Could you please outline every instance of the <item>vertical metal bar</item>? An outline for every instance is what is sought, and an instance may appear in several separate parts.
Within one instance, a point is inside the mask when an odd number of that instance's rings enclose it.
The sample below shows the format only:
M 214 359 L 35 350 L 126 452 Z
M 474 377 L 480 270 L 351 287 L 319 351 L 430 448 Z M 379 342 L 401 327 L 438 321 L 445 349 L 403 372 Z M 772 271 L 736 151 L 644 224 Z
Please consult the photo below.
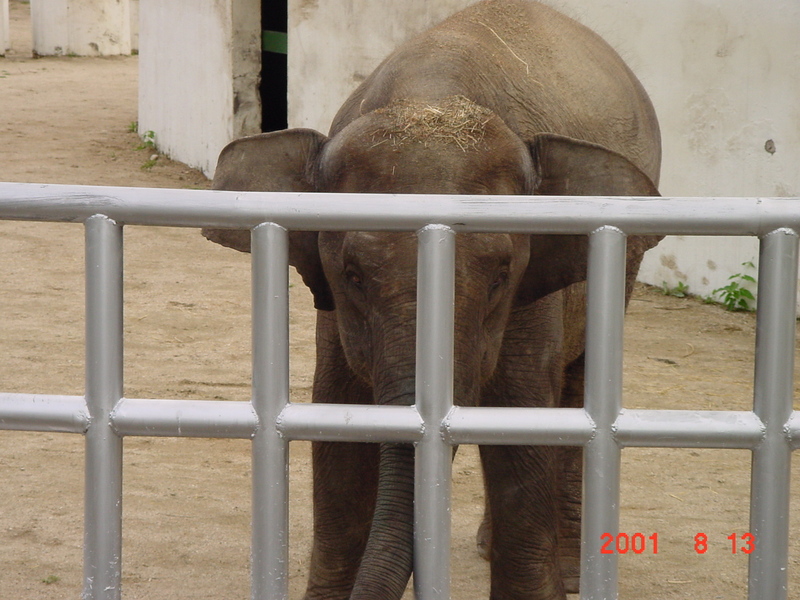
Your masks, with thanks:
M 779 229 L 762 237 L 759 263 L 758 306 L 754 395 L 754 411 L 766 426 L 765 440 L 753 451 L 751 478 L 751 502 L 750 533 L 755 536 L 755 550 L 749 558 L 749 600 L 785 600 L 787 596 L 787 579 L 789 528 L 791 446 L 784 429 L 793 411 L 793 381 L 798 265 L 798 236 L 793 230 Z
M 582 546 L 580 591 L 582 600 L 611 600 L 618 597 L 618 570 L 616 554 L 601 554 L 601 537 L 605 532 L 617 536 L 619 525 L 619 498 L 621 451 L 612 434 L 612 427 L 621 409 L 622 385 L 622 364 L 626 242 L 625 234 L 614 227 L 602 227 L 590 235 L 587 289 L 587 304 L 585 408 L 597 428 L 595 435 L 585 448 L 584 467 L 584 505 L 582 523 Z
M 273 223 L 265 223 L 252 230 L 252 309 L 253 379 L 252 402 L 260 423 L 252 443 L 253 494 L 252 503 L 252 574 L 251 597 L 255 600 L 282 600 L 288 597 L 288 441 L 281 437 L 276 428 L 277 418 L 289 399 L 288 262 L 288 235 L 285 229 Z
M 424 436 L 417 446 L 415 460 L 415 486 L 414 577 L 416 598 L 423 600 L 447 600 L 450 596 L 450 503 L 452 448 L 445 442 L 440 429 L 440 425 L 453 404 L 453 331 L 455 274 L 455 233 L 446 226 L 429 225 L 419 232 L 417 295 L 417 339 L 416 404 L 425 424 Z
M 83 600 L 119 600 L 121 593 L 121 513 L 122 491 L 122 440 L 113 432 L 109 415 L 122 395 L 123 385 L 122 265 L 123 261 L 122 228 L 105 216 L 97 215 L 86 220 L 86 399 L 92 422 L 86 434 L 84 566 Z

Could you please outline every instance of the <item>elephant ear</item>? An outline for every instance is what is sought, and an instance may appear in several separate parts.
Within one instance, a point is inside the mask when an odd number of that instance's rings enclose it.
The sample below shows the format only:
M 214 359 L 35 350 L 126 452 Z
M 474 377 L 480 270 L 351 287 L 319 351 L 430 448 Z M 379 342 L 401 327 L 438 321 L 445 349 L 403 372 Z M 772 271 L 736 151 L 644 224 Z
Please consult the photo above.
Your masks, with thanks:
M 318 132 L 307 129 L 292 129 L 242 138 L 227 145 L 220 154 L 211 189 L 237 191 L 286 191 L 315 192 L 314 178 L 318 158 L 327 138 Z M 323 272 L 318 247 L 318 232 L 302 231 L 292 231 L 289 235 L 289 263 L 296 268 L 314 296 L 315 307 L 322 310 L 334 310 L 333 297 Z M 204 228 L 201 233 L 212 242 L 244 252 L 250 252 L 250 230 Z
M 590 196 L 660 196 L 659 192 L 649 177 L 622 155 L 595 144 L 551 134 L 538 135 L 529 145 L 538 183 L 533 193 L 539 195 Z M 522 304 L 531 302 L 586 278 L 588 254 L 588 237 L 584 235 L 532 235 L 529 264 L 518 291 L 517 302 Z M 638 269 L 638 265 L 644 252 L 658 243 L 661 238 L 654 236 L 630 236 L 627 241 L 627 260 L 629 267 Z

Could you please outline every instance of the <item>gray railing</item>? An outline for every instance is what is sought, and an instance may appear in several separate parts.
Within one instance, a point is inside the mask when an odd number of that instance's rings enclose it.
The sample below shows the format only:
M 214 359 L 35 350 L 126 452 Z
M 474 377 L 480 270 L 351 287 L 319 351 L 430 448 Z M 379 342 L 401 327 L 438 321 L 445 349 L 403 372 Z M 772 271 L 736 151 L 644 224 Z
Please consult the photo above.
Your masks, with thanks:
M 789 488 L 791 452 L 800 446 L 800 416 L 792 406 L 800 199 L 710 198 L 703 199 L 404 196 L 250 193 L 0 183 L 0 219 L 84 222 L 86 234 L 86 397 L 0 394 L 0 429 L 73 432 L 86 435 L 84 599 L 120 599 L 122 437 L 140 435 L 250 438 L 253 444 L 252 598 L 273 599 L 287 598 L 287 448 L 290 440 L 401 441 L 416 443 L 415 536 L 415 585 L 418 599 L 449 599 L 449 522 L 451 447 L 456 444 L 539 444 L 584 446 L 584 510 L 582 540 L 581 597 L 588 600 L 617 598 L 617 555 L 601 553 L 602 534 L 619 530 L 620 449 L 631 446 L 745 448 L 753 452 L 750 530 L 757 540 L 749 564 L 749 599 L 786 600 L 787 592 Z M 470 231 L 499 231 L 590 235 L 585 409 L 468 408 L 452 406 L 454 233 Z M 622 408 L 622 333 L 626 234 L 751 235 L 761 238 L 754 402 L 753 411 L 631 410 Z M 251 403 L 122 398 L 122 229 L 124 225 L 242 227 L 252 228 L 253 326 L 253 395 Z M 408 407 L 289 404 L 287 229 L 418 231 L 417 405 Z

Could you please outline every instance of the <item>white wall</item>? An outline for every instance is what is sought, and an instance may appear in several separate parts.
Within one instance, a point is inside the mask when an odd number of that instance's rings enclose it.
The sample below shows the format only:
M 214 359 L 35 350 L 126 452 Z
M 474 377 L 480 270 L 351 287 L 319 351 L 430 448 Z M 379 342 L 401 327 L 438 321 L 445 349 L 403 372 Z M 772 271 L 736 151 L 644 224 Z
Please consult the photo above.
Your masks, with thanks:
M 31 13 L 33 40 L 33 51 L 35 55 L 64 55 L 101 56 L 131 54 L 131 33 L 129 0 L 31 0 Z
M 795 0 L 596 0 L 544 0 L 598 32 L 617 49 L 639 77 L 652 98 L 661 123 L 664 153 L 660 190 L 664 196 L 799 196 L 800 184 L 800 4 Z M 289 65 L 290 124 L 326 130 L 340 104 L 362 79 L 401 41 L 467 4 L 470 0 L 410 0 L 392 4 L 367 0 L 295 0 L 290 4 Z M 725 284 L 730 275 L 742 272 L 741 264 L 757 255 L 757 241 L 739 238 L 671 238 L 647 255 L 640 278 L 654 285 L 688 283 L 691 292 L 704 295 Z
M 550 2 L 594 29 L 622 53 L 644 84 L 653 101 L 661 124 L 664 153 L 660 191 L 665 196 L 764 196 L 797 197 L 800 192 L 800 4 L 794 0 L 728 0 L 723 3 L 712 0 L 596 0 L 590 3 L 564 0 Z M 738 273 L 756 274 L 741 264 L 750 260 L 757 264 L 758 244 L 755 238 L 668 238 L 646 256 L 639 278 L 651 284 L 675 286 L 679 282 L 688 283 L 690 292 L 705 296 L 728 282 L 728 277 Z
M 401 2 L 377 2 L 373 0 L 289 0 L 289 122 L 291 127 L 310 127 L 326 133 L 338 108 L 350 94 L 393 49 L 413 35 L 442 20 L 459 9 L 472 4 L 474 0 L 405 0 Z
M 260 68 L 260 0 L 141 0 L 139 40 L 140 52 L 139 107 L 139 133 L 154 131 L 157 148 L 175 158 L 212 176 L 219 152 L 231 139 L 260 132 L 260 104 L 257 87 Z

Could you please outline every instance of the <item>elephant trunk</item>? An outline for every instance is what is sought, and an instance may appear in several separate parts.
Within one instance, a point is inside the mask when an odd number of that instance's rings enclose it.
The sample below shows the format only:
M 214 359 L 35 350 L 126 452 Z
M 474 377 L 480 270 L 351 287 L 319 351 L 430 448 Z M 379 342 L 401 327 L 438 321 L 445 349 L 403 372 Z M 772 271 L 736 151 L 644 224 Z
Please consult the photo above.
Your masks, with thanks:
M 382 443 L 380 449 L 379 478 L 375 510 L 370 534 L 351 596 L 351 600 L 397 600 L 402 597 L 413 568 L 413 513 L 414 491 L 414 447 L 410 444 Z
M 381 443 L 380 450 L 378 483 L 375 508 L 369 535 L 351 594 L 350 600 L 399 600 L 403 595 L 413 570 L 414 499 L 415 451 L 413 444 Z M 377 363 L 381 368 L 374 368 L 372 380 L 376 403 L 382 405 L 412 405 L 415 400 L 414 355 L 404 355 L 398 360 L 395 348 L 408 348 L 406 336 L 415 323 L 413 315 L 403 320 L 406 329 L 398 337 L 380 348 L 381 352 L 376 353 Z M 456 394 L 463 404 L 476 405 L 480 386 L 479 377 L 471 376 L 480 371 L 480 356 L 475 356 L 475 343 L 456 344 Z M 472 340 L 463 331 L 461 337 Z
M 375 508 L 370 531 L 350 600 L 398 600 L 402 597 L 413 569 L 414 475 L 414 448 L 413 444 L 380 443 L 378 481 Z M 381 354 L 380 367 L 374 370 L 373 375 L 375 402 L 380 405 L 413 405 L 415 396 L 415 383 L 413 355 L 390 361 L 394 349 L 408 345 L 401 329 L 397 339 L 390 340 L 384 348 L 387 355 Z

